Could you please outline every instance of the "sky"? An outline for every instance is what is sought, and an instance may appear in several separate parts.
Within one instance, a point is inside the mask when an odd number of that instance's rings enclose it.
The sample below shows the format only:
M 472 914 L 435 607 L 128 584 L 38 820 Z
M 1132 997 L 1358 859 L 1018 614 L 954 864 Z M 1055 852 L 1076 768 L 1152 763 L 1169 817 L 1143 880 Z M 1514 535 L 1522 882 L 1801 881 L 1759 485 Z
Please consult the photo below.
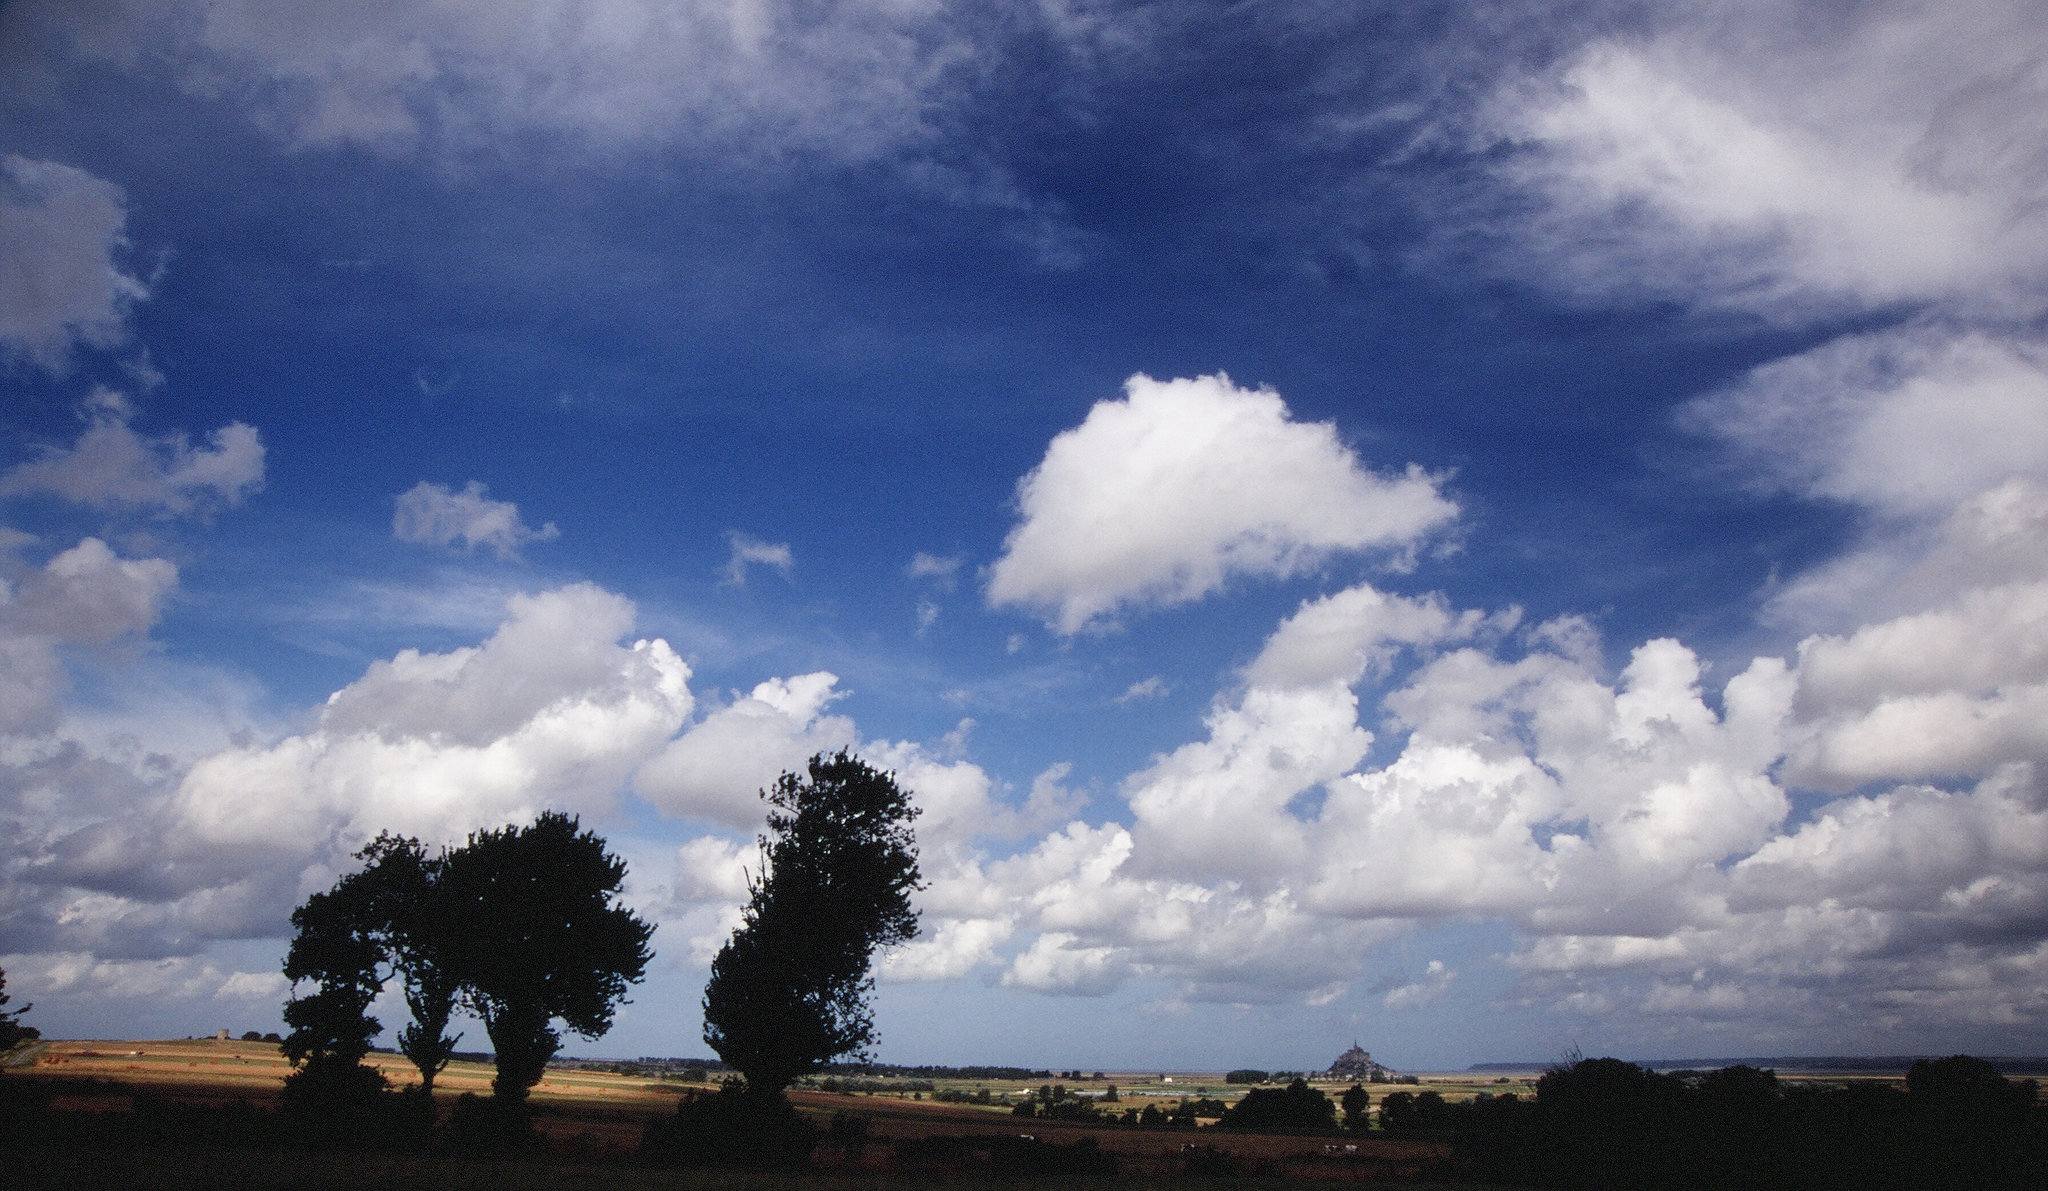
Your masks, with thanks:
M 2048 26 L 2031 3 L 1337 3 L 461 0 L 14 0 L 0 9 L 0 968 L 48 1037 L 153 1037 L 279 1029 L 289 913 L 383 829 L 441 845 L 554 808 L 575 813 L 630 864 L 626 901 L 657 926 L 649 976 L 585 1055 L 702 1055 L 700 991 L 758 865 L 759 789 L 815 752 L 851 748 L 916 793 L 922 935 L 877 962 L 880 1061 L 1133 1069 L 1320 1068 L 1355 1041 L 1400 1070 L 1565 1055 L 2048 1054 Z

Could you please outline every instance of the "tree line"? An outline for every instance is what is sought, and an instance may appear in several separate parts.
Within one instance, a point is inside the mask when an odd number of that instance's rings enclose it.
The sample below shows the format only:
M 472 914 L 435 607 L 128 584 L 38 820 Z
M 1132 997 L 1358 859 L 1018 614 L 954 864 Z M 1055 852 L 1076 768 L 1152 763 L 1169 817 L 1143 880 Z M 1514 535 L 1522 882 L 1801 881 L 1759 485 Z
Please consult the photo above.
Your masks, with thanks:
M 564 1029 L 592 1039 L 607 1031 L 626 991 L 644 977 L 653 927 L 619 903 L 626 865 L 573 816 L 547 811 L 529 825 L 475 832 L 462 845 L 433 852 L 415 838 L 383 833 L 355 855 L 363 866 L 296 908 L 283 972 L 292 983 L 282 1049 L 295 1068 L 285 1087 L 287 1112 L 341 1121 L 382 1103 L 385 1080 L 363 1061 L 383 1026 L 369 1010 L 390 981 L 398 981 L 410 1020 L 397 1031 L 398 1049 L 420 1072 L 414 1112 L 432 1123 L 432 1088 L 461 1038 L 448 1032 L 458 1009 L 483 1021 L 496 1069 L 488 1113 L 464 1099 L 456 1123 L 515 1141 L 527 1131 L 526 1097 L 559 1049 Z M 768 812 L 741 922 L 714 959 L 703 998 L 703 1038 L 740 1077 L 704 1105 L 687 1096 L 671 1133 L 778 1134 L 800 1143 L 807 1133 L 783 1094 L 790 1083 L 848 1058 L 862 1060 L 875 1039 L 870 968 L 874 951 L 913 939 L 919 926 L 909 897 L 921 884 L 912 824 L 919 812 L 895 778 L 843 750 L 811 757 L 801 774 L 786 772 L 761 793 Z
M 463 845 L 432 853 L 416 839 L 383 833 L 356 855 L 365 865 L 304 902 L 290 917 L 295 933 L 283 965 L 295 992 L 284 1008 L 284 1053 L 297 1069 L 286 1083 L 287 1111 L 330 1116 L 373 1101 L 385 1081 L 362 1062 L 383 1026 L 369 1009 L 388 982 L 397 979 L 411 1020 L 397 1032 L 398 1048 L 419 1070 L 424 1105 L 461 1037 L 447 1032 L 458 1007 L 482 1021 L 494 1051 L 493 1101 L 499 1114 L 515 1119 L 562 1041 L 556 1024 L 592 1039 L 605 1033 L 627 988 L 644 975 L 653 927 L 618 903 L 626 865 L 573 816 L 548 811 L 529 825 L 474 832 Z

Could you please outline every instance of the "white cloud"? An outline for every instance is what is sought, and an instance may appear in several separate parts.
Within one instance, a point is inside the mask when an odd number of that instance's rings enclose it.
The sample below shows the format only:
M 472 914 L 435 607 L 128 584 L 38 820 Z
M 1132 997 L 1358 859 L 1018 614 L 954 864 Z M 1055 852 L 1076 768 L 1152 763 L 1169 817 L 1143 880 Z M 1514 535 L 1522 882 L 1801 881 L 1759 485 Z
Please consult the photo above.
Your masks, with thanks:
M 1927 326 L 1840 338 L 1811 351 L 1757 368 L 1730 392 L 1695 404 L 1690 421 L 1732 444 L 1774 485 L 1800 494 L 1848 502 L 1894 517 L 1943 516 L 1964 501 L 2014 479 L 2048 484 L 2048 355 L 2039 343 L 1970 330 Z
M 1330 424 L 1295 423 L 1276 392 L 1239 388 L 1221 375 L 1163 382 L 1136 375 L 1127 382 L 1125 400 L 1098 402 L 1081 425 L 1055 436 L 1042 462 L 1018 484 L 1020 518 L 990 574 L 989 603 L 1031 609 L 1064 635 L 1105 622 L 1126 606 L 1184 604 L 1219 590 L 1232 575 L 1282 577 L 1305 571 L 1336 552 L 1409 548 L 1454 517 L 1457 509 L 1439 492 L 1439 481 L 1412 467 L 1404 476 L 1383 477 L 1366 470 Z
M 156 509 L 165 514 L 205 514 L 219 506 L 234 507 L 263 484 L 265 452 L 256 428 L 235 421 L 211 433 L 207 445 L 194 447 L 182 431 L 151 438 L 136 433 L 128 424 L 135 413 L 125 400 L 101 390 L 88 405 L 89 425 L 72 448 L 49 448 L 0 476 L 0 497 L 44 492 L 93 507 L 128 505 Z
M 710 902 L 737 907 L 749 897 L 748 870 L 761 867 L 753 841 L 740 842 L 713 836 L 703 836 L 688 841 L 678 849 L 674 887 L 677 899 L 688 902 Z
M 1382 1000 L 1383 1007 L 1392 1012 L 1426 1007 L 1442 997 L 1456 977 L 1456 972 L 1448 968 L 1442 960 L 1430 960 L 1422 980 L 1397 985 L 1387 990 Z
M 689 669 L 661 640 L 617 644 L 634 619 L 631 603 L 586 583 L 511 600 L 504 625 L 484 644 L 435 655 L 406 650 L 330 697 L 314 730 L 267 746 L 238 748 L 202 760 L 185 775 L 169 808 L 175 845 L 198 849 L 245 848 L 310 859 L 326 846 L 349 846 L 385 828 L 438 841 L 530 816 L 544 809 L 603 810 L 633 771 L 679 728 L 690 713 Z
M 65 645 L 103 646 L 117 639 L 145 634 L 158 620 L 163 604 L 178 583 L 177 567 L 165 559 L 122 559 L 98 538 L 89 538 L 53 557 L 42 569 L 21 573 L 12 584 L 0 580 L 0 736 L 41 734 L 56 728 L 60 700 L 68 687 L 68 673 L 58 650 Z
M 1386 670 L 1399 646 L 1423 646 L 1472 636 L 1486 620 L 1476 611 L 1453 615 L 1439 595 L 1414 599 L 1387 595 L 1364 583 L 1334 594 L 1306 601 L 1272 634 L 1244 674 L 1251 685 L 1278 688 L 1312 686 L 1333 682 L 1351 685 L 1372 672 Z M 1512 616 L 1501 623 L 1512 628 Z
M 1215 707 L 1207 718 L 1208 740 L 1183 746 L 1125 782 L 1143 871 L 1230 878 L 1265 885 L 1296 871 L 1306 854 L 1306 825 L 1286 809 L 1298 794 L 1339 778 L 1364 757 L 1373 735 L 1358 725 L 1356 697 L 1339 683 L 1298 690 L 1249 689 L 1236 705 Z
M 855 743 L 855 725 L 845 717 L 825 714 L 825 709 L 839 697 L 836 674 L 821 672 L 762 682 L 747 696 L 709 713 L 640 766 L 634 778 L 634 790 L 664 811 L 744 827 L 757 826 L 764 812 L 758 795 L 784 771 L 800 772 L 808 758 L 819 752 L 832 752 Z
M 521 521 L 516 503 L 489 499 L 484 484 L 471 480 L 459 494 L 442 485 L 422 481 L 396 498 L 393 532 L 398 541 L 445 547 L 460 542 L 467 550 L 486 545 L 501 558 L 514 558 L 525 544 L 556 539 L 560 533 L 552 521 L 535 530 Z
M 934 923 L 924 923 L 920 938 L 883 954 L 877 965 L 878 977 L 895 982 L 941 981 L 964 977 L 994 957 L 997 946 L 1008 938 L 1013 928 L 1009 921 L 998 919 L 942 919 Z
M 1037 937 L 1029 948 L 1014 959 L 1002 978 L 1003 983 L 1036 991 L 1092 996 L 1106 994 L 1120 986 L 1129 973 L 1113 948 L 1077 946 L 1075 935 L 1049 931 Z
M 906 569 L 907 575 L 913 579 L 933 579 L 949 591 L 955 584 L 958 572 L 962 564 L 962 559 L 956 556 L 937 556 L 918 551 Z
M 141 281 L 121 271 L 113 257 L 124 245 L 125 197 L 120 188 L 81 170 L 53 162 L 32 160 L 10 153 L 0 157 L 0 355 L 22 356 L 48 371 L 64 371 L 75 343 L 107 348 L 126 341 L 128 307 L 149 295 Z
M 1128 705 L 1136 702 L 1160 698 L 1169 693 L 1169 689 L 1163 680 L 1155 675 L 1134 682 L 1120 695 L 1113 700 L 1119 705 Z
M 261 1003 L 280 1001 L 287 989 L 281 973 L 272 972 L 225 971 L 208 961 L 181 957 L 152 960 L 104 960 L 87 953 L 7 954 L 5 968 L 12 984 L 18 991 L 45 997 L 88 998 L 107 1001 L 135 1001 L 198 998 Z
M 774 568 L 787 579 L 793 571 L 793 556 L 790 546 L 784 543 L 770 543 L 738 531 L 728 531 L 732 555 L 723 570 L 726 583 L 735 587 L 744 586 L 748 567 L 752 565 L 764 565 Z
M 1543 199 L 1543 209 L 1518 215 L 1514 234 L 1523 268 L 1542 284 L 1590 295 L 1633 292 L 1796 317 L 1833 308 L 1932 300 L 1986 313 L 2037 309 L 2048 259 L 2048 175 L 2037 148 L 2048 139 L 2044 81 L 2036 67 L 2048 44 L 2032 6 L 2017 0 L 1953 6 L 1876 4 L 1817 23 L 1804 5 L 1775 12 L 1712 5 L 1663 15 L 1649 35 L 1599 41 L 1566 58 L 1557 76 L 1504 88 L 1481 124 L 1523 149 L 1505 168 L 1510 179 Z
M 102 644 L 122 635 L 146 632 L 158 619 L 164 599 L 178 584 L 177 566 L 164 559 L 121 559 L 101 540 L 90 537 L 52 558 L 41 571 L 22 577 L 12 599 L 0 604 L 0 622 L 9 629 L 38 633 L 69 643 Z
M 463 144 L 486 136 L 560 132 L 597 145 L 629 147 L 683 140 L 771 161 L 804 154 L 864 162 L 931 139 L 927 107 L 977 65 L 968 25 L 940 6 L 883 2 L 837 4 L 821 10 L 777 2 L 677 6 L 642 0 L 566 5 L 527 0 L 479 6 L 399 0 L 340 19 L 318 3 L 222 4 L 174 0 L 146 5 L 36 5 L 30 16 L 70 34 L 82 50 L 122 62 L 158 58 L 187 67 L 176 76 L 188 89 L 241 103 L 256 121 L 299 147 L 359 145 L 403 153 L 432 138 Z

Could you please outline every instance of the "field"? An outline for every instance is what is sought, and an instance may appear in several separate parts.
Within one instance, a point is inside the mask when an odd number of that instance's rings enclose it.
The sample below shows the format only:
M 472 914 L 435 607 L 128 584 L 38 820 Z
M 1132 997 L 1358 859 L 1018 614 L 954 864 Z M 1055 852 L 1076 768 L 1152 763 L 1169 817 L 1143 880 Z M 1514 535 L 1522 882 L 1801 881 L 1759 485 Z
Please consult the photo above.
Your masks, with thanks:
M 1390 1178 L 1412 1180 L 1444 1151 L 1434 1143 L 1373 1138 L 1338 1143 L 1333 1155 L 1328 1138 L 1150 1131 L 1016 1118 L 1005 1107 L 933 1102 L 931 1093 L 907 1090 L 842 1093 L 794 1089 L 791 1102 L 822 1123 L 837 1111 L 849 1111 L 867 1118 L 877 1142 L 935 1136 L 1028 1136 L 1065 1146 L 1085 1137 L 1118 1158 L 1122 1187 L 1134 1179 L 1176 1180 L 1186 1145 L 1210 1146 L 1250 1168 L 1330 1179 Z M 134 1107 L 130 1088 L 189 1104 L 273 1106 L 290 1069 L 271 1043 L 200 1039 L 159 1041 L 52 1041 L 14 1057 L 19 1065 L 3 1078 L 39 1082 L 50 1091 L 52 1109 L 120 1113 Z M 713 1086 L 590 1070 L 551 1069 L 532 1094 L 537 1123 L 557 1161 L 602 1163 L 604 1178 L 579 1177 L 576 1186 L 696 1186 L 679 1174 L 637 1171 L 621 1165 L 637 1148 L 647 1120 L 670 1113 L 683 1092 Z M 1102 1079 L 1040 1080 L 1098 1096 L 1114 1083 L 1125 1106 L 1171 1105 L 1202 1093 L 1227 1102 L 1243 1092 L 1215 1074 L 1105 1073 Z M 434 1159 L 350 1159 L 356 1175 L 392 1186 L 413 1185 L 394 1171 L 436 1168 L 436 1187 L 490 1184 L 477 1170 L 492 1164 Z M 889 1176 L 887 1143 L 857 1161 L 821 1154 L 822 1177 L 864 1186 Z M 463 1092 L 487 1093 L 493 1070 L 486 1064 L 456 1062 L 436 1080 L 444 1110 Z M 989 1092 L 992 1099 L 1017 1098 L 1038 1084 L 941 1079 L 932 1091 Z M 1481 1090 L 1509 1090 L 1491 1081 L 1448 1077 L 1421 1085 L 1461 1099 Z M 395 1086 L 418 1083 L 416 1071 L 399 1055 L 376 1054 L 370 1059 Z M 262 1155 L 248 1155 L 253 1170 L 217 1185 L 264 1186 Z M 62 1186 L 65 1182 L 31 1179 L 21 1186 Z M 101 1170 L 108 1182 L 125 1182 L 121 1172 Z M 305 1183 L 303 1173 L 289 1180 L 293 1188 L 322 1185 Z M 1374 1085 L 1375 1100 L 1394 1087 Z M 521 1186 L 554 1186 L 521 1177 Z M 394 1165 L 373 1177 L 368 1166 Z M 722 1176 L 714 1185 L 744 1187 Z M 127 1161 L 121 1155 L 106 1155 L 105 1164 Z

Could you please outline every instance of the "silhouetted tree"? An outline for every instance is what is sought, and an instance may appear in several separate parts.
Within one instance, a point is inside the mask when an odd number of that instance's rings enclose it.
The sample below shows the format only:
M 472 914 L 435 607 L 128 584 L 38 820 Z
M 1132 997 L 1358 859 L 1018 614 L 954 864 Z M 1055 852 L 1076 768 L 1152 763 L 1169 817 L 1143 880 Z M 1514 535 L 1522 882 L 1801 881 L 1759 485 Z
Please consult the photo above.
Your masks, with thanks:
M 3 1009 L 11 998 L 5 992 L 5 970 L 0 968 L 0 1053 L 4 1053 L 24 1041 L 40 1037 L 40 1033 L 33 1027 L 24 1025 L 20 1020 L 21 1016 L 33 1008 L 33 1004 L 24 1004 L 19 1009 L 11 1010 Z
M 1250 1090 L 1223 1114 L 1216 1127 L 1229 1130 L 1280 1130 L 1318 1132 L 1334 1131 L 1336 1123 L 1336 1108 L 1324 1093 L 1309 1086 L 1305 1080 L 1297 1078 L 1283 1088 L 1256 1087 Z
M 810 758 L 805 778 L 786 772 L 761 796 L 770 804 L 766 834 L 760 838 L 762 873 L 751 880 L 742 923 L 714 959 L 703 1002 L 704 1039 L 726 1063 L 744 1074 L 749 1092 L 778 1097 L 791 1081 L 842 1055 L 862 1055 L 874 1040 L 869 969 L 873 951 L 909 941 L 919 929 L 910 896 L 921 884 L 911 824 L 919 812 L 892 776 L 843 751 Z
M 1369 1110 L 1370 1095 L 1362 1084 L 1355 1083 L 1343 1093 L 1340 1101 L 1343 1117 L 1343 1127 L 1351 1132 L 1365 1132 L 1370 1126 Z
M 367 887 L 376 932 L 392 968 L 402 981 L 404 997 L 412 1020 L 397 1033 L 398 1048 L 420 1071 L 423 1092 L 430 1095 L 437 1075 L 448 1063 L 461 1036 L 446 1033 L 463 980 L 455 964 L 450 932 L 453 924 L 446 891 L 439 878 L 447 853 L 431 858 L 419 840 L 383 832 L 356 855 L 368 865 L 356 878 Z
M 442 960 L 460 980 L 463 1003 L 483 1021 L 494 1046 L 497 1069 L 492 1096 L 503 1105 L 521 1104 L 561 1044 L 554 1021 L 589 1039 L 605 1034 L 628 986 L 641 980 L 651 954 L 647 946 L 653 927 L 617 903 L 626 867 L 595 833 L 580 831 L 576 817 L 546 811 L 532 825 L 472 833 L 465 845 L 443 856 L 436 880 L 447 918 Z
M 296 931 L 284 962 L 284 974 L 295 990 L 282 1012 L 289 1031 L 280 1048 L 297 1071 L 286 1080 L 286 1107 L 315 1114 L 373 1095 L 385 1085 L 381 1075 L 360 1063 L 381 1026 L 367 1011 L 383 986 L 382 950 L 365 886 L 346 878 L 328 892 L 314 894 L 290 916 Z M 295 991 L 301 982 L 313 982 L 315 990 L 303 996 Z

